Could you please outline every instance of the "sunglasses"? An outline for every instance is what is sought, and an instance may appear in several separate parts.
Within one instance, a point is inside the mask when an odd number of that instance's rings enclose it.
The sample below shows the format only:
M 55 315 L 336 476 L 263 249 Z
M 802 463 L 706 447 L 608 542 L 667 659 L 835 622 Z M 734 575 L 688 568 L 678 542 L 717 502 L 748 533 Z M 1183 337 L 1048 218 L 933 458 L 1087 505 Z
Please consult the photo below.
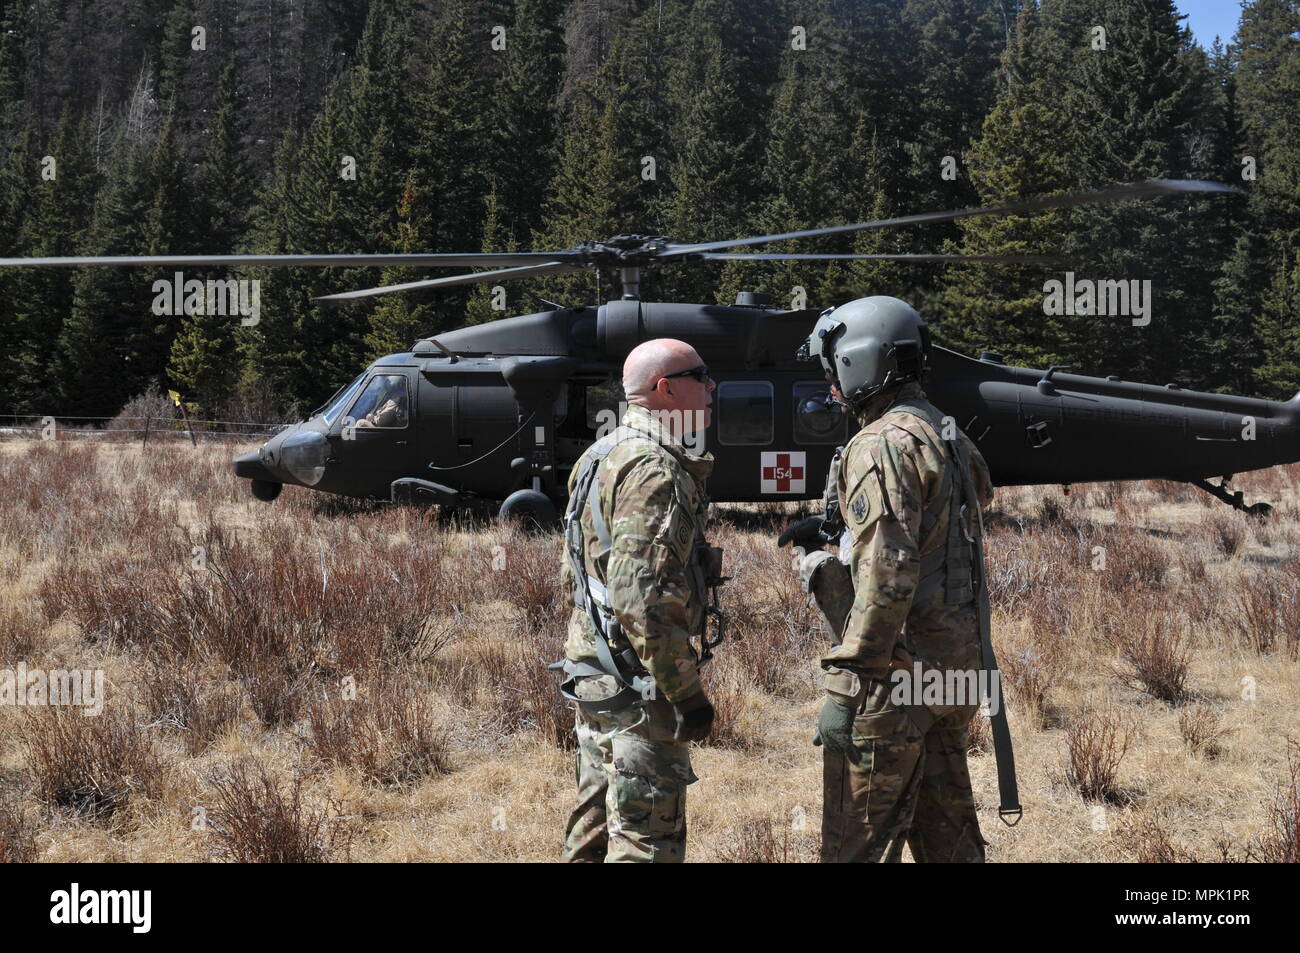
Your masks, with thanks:
M 692 377 L 701 383 L 705 383 L 710 379 L 709 368 L 705 365 L 700 365 L 696 367 L 671 374 L 661 375 L 665 379 L 672 379 L 677 378 Z

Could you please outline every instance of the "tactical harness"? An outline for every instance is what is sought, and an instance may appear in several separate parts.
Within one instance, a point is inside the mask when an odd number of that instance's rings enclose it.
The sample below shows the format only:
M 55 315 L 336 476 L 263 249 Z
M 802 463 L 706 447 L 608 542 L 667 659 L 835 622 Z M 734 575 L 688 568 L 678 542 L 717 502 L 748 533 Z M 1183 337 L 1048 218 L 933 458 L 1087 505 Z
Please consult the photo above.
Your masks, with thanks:
M 1004 708 L 1000 678 L 991 677 L 999 671 L 991 642 L 990 610 L 983 557 L 983 532 L 982 513 L 972 473 L 969 446 L 961 441 L 942 437 L 944 420 L 936 417 L 936 408 L 904 401 L 890 406 L 884 414 L 905 413 L 922 420 L 944 444 L 952 466 L 946 468 L 938 496 L 947 499 L 948 529 L 946 544 L 920 556 L 919 579 L 912 601 L 929 600 L 943 585 L 946 605 L 961 605 L 976 597 L 983 667 L 990 675 L 992 690 L 990 722 L 998 775 L 1001 820 L 1014 827 L 1023 813 L 1019 800 L 1011 738 Z M 826 501 L 826 521 L 837 528 L 843 526 L 839 507 L 836 471 L 842 460 L 842 447 L 832 462 L 832 475 Z M 925 705 L 913 704 L 902 706 L 923 735 L 935 720 Z M 945 507 L 923 512 L 919 540 L 926 538 Z M 881 496 L 887 509 L 890 505 L 882 482 Z M 841 552 L 847 551 L 846 540 L 841 540 Z M 961 479 L 953 479 L 954 470 Z
M 631 645 L 616 653 L 614 648 L 621 639 L 621 626 L 612 609 L 605 584 L 586 571 L 584 535 L 581 524 L 582 512 L 590 506 L 593 529 L 600 547 L 597 559 L 606 561 L 612 549 L 612 538 L 599 502 L 601 465 L 613 448 L 625 440 L 640 439 L 659 445 L 643 433 L 622 425 L 592 445 L 584 456 L 564 518 L 566 553 L 575 579 L 574 604 L 590 619 L 595 632 L 596 663 L 563 659 L 547 667 L 562 670 L 569 677 L 560 687 L 561 694 L 588 713 L 609 713 L 644 704 L 656 697 L 657 687 Z M 698 665 L 702 665 L 712 657 L 712 651 L 725 637 L 726 618 L 719 605 L 717 589 L 726 580 L 721 574 L 721 549 L 707 546 L 697 517 L 688 570 L 694 595 L 701 599 L 708 597 L 700 639 L 701 649 Z M 612 695 L 601 699 L 582 699 L 575 694 L 577 677 L 610 675 L 618 687 Z M 717 635 L 709 640 L 707 629 L 709 617 L 715 620 Z

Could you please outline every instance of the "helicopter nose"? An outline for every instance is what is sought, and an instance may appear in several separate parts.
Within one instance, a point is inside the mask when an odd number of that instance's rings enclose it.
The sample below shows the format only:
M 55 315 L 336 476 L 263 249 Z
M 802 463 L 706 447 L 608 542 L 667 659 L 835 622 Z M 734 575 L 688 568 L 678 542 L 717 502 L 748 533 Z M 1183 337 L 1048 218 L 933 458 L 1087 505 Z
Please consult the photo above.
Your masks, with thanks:
M 279 482 L 283 480 L 283 476 L 275 472 L 265 465 L 261 457 L 261 449 L 247 452 L 236 457 L 234 461 L 235 475 L 240 478 L 273 482 Z
M 283 445 L 288 437 L 300 430 L 296 424 L 285 428 L 274 434 L 257 449 L 240 455 L 234 460 L 236 476 L 255 481 L 282 483 L 287 482 L 294 482 L 292 474 L 283 459 Z

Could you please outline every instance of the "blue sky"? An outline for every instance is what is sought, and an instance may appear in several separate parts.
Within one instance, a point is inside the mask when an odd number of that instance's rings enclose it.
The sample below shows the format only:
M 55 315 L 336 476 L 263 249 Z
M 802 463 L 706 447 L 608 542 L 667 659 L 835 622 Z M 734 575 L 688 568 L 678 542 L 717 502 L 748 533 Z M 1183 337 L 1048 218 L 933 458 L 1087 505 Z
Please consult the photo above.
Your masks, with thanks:
M 1176 5 L 1180 12 L 1187 15 L 1184 24 L 1190 27 L 1197 41 L 1206 49 L 1210 49 L 1216 35 L 1221 36 L 1225 45 L 1230 42 L 1236 28 L 1240 14 L 1240 0 L 1176 0 Z

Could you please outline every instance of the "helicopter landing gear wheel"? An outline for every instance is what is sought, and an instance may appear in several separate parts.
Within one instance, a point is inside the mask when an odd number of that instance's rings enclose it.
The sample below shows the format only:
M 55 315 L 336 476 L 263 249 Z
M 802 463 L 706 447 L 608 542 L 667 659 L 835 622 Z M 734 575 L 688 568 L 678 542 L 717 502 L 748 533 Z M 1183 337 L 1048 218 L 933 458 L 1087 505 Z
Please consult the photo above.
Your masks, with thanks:
M 558 524 L 558 512 L 554 503 L 542 492 L 530 489 L 520 489 L 511 494 L 502 503 L 498 512 L 498 519 L 504 522 L 517 522 L 526 529 L 550 529 Z
M 251 491 L 255 498 L 264 502 L 270 502 L 276 499 L 279 495 L 283 487 L 281 483 L 257 479 L 251 480 Z

